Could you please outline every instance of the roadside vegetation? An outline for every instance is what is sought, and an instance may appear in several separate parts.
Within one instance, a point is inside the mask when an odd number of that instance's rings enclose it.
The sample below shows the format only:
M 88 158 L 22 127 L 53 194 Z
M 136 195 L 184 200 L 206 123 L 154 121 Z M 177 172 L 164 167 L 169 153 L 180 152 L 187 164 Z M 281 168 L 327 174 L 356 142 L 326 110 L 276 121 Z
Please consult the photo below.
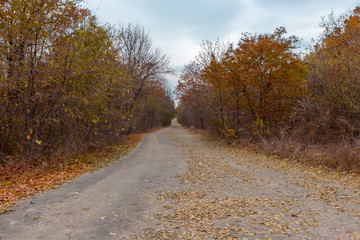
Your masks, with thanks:
M 299 39 L 295 36 L 288 36 L 285 27 L 277 28 L 273 33 L 259 34 L 244 33 L 236 44 L 225 42 L 204 42 L 201 51 L 195 60 L 184 68 L 176 92 L 180 102 L 177 112 L 179 122 L 186 126 L 211 130 L 220 136 L 269 153 L 348 171 L 360 172 L 360 66 L 360 6 L 338 17 L 331 14 L 320 23 L 324 30 L 318 41 L 303 54 L 295 50 L 299 48 Z
M 33 166 L 25 171 L 14 170 L 10 170 L 4 166 L 0 166 L 0 214 L 8 212 L 8 208 L 15 205 L 20 200 L 51 189 L 59 187 L 59 185 L 70 182 L 83 174 L 87 172 L 91 172 L 102 167 L 107 166 L 118 161 L 132 151 L 142 139 L 143 133 L 139 134 L 132 134 L 125 137 L 117 144 L 99 149 L 90 151 L 80 154 L 67 155 L 62 158 L 56 158 L 50 162 L 45 158 L 43 164 Z
M 1 191 L 0 208 L 14 199 L 35 193 L 79 175 L 106 160 L 108 152 L 129 151 L 138 140 L 138 135 L 131 135 L 169 125 L 175 113 L 175 107 L 166 83 L 166 77 L 173 72 L 169 58 L 154 45 L 148 32 L 140 25 L 125 24 L 118 26 L 111 26 L 99 22 L 90 10 L 86 9 L 81 0 L 6 0 L 0 2 L 0 181 Z M 79 156 L 94 156 L 96 160 L 89 160 Z
M 133 132 L 140 132 L 161 126 L 169 125 L 174 114 L 174 104 L 167 89 L 165 77 L 173 72 L 170 66 L 168 57 L 155 47 L 149 35 L 143 27 L 136 25 L 111 26 L 100 24 L 88 9 L 82 7 L 82 1 L 74 0 L 37 0 L 25 1 L 8 0 L 0 2 L 0 148 L 0 165 L 15 169 L 25 169 L 66 153 L 79 153 L 116 144 L 126 135 Z

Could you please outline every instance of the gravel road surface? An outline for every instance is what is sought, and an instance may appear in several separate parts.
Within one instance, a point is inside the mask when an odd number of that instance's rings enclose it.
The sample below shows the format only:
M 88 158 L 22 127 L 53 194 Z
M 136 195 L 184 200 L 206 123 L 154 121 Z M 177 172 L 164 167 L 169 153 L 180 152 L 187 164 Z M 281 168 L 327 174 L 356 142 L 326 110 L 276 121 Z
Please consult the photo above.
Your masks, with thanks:
M 171 127 L 146 135 L 136 149 L 117 163 L 92 173 L 86 174 L 71 183 L 26 200 L 7 214 L 0 215 L 0 240 L 49 239 L 245 239 L 360 239 L 360 194 L 359 179 L 296 164 L 291 164 L 286 161 L 217 143 L 184 129 L 174 121 Z

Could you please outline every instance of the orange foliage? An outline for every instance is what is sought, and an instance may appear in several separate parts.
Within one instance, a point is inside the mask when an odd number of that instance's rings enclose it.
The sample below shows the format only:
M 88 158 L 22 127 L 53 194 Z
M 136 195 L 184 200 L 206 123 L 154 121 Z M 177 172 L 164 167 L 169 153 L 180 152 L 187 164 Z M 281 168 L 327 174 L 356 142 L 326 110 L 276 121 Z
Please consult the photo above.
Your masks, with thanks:
M 203 66 L 195 71 L 189 71 L 189 67 L 185 68 L 178 85 L 177 92 L 183 110 L 196 109 L 192 112 L 205 111 L 207 122 L 215 129 L 226 135 L 237 136 L 243 133 L 243 128 L 251 130 L 265 127 L 269 128 L 274 124 L 284 123 L 288 117 L 297 101 L 305 88 L 304 76 L 305 70 L 304 64 L 298 55 L 292 51 L 296 46 L 298 40 L 295 36 L 283 37 L 286 32 L 285 28 L 279 28 L 272 34 L 263 34 L 257 35 L 243 34 L 236 48 L 231 45 L 223 52 L 224 45 L 220 44 L 211 45 L 201 53 L 203 61 L 197 64 L 193 63 L 192 66 Z

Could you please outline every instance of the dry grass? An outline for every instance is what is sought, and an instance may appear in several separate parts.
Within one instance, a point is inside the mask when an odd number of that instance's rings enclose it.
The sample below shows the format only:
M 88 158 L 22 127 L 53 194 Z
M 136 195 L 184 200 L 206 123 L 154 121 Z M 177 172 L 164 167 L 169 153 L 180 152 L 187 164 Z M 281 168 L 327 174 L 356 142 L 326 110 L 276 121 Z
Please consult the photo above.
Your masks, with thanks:
M 350 144 L 346 142 L 324 145 L 307 145 L 296 140 L 292 139 L 276 139 L 274 140 L 263 140 L 257 144 L 254 144 L 254 147 L 268 154 L 275 154 L 281 157 L 290 158 L 302 162 L 325 166 L 330 168 L 352 172 L 360 173 L 360 143 L 359 141 L 353 144 Z
M 296 139 L 288 137 L 273 139 L 262 139 L 256 142 L 252 141 L 248 138 L 236 139 L 225 139 L 214 133 L 206 130 L 194 129 L 190 129 L 191 131 L 200 133 L 210 139 L 215 139 L 222 142 L 227 145 L 232 145 L 245 147 L 270 155 L 274 155 L 302 163 L 326 167 L 328 168 L 360 174 L 360 140 L 356 141 L 352 144 L 346 142 L 342 142 L 331 144 L 327 144 L 311 145 L 303 143 Z

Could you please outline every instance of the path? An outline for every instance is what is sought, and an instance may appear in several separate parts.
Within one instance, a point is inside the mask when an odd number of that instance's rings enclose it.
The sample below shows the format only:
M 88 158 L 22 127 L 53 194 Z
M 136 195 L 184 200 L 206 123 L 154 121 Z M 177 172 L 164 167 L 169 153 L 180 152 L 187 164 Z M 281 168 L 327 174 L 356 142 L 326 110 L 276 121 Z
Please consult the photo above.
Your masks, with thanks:
M 171 127 L 146 135 L 136 150 L 116 164 L 90 174 L 85 175 L 71 183 L 27 200 L 8 214 L 0 215 L 0 240 L 33 239 L 360 239 L 360 193 L 355 181 L 337 177 L 333 174 L 329 177 L 320 171 L 295 165 L 244 150 L 239 150 L 202 139 L 200 135 L 192 133 L 174 123 Z

